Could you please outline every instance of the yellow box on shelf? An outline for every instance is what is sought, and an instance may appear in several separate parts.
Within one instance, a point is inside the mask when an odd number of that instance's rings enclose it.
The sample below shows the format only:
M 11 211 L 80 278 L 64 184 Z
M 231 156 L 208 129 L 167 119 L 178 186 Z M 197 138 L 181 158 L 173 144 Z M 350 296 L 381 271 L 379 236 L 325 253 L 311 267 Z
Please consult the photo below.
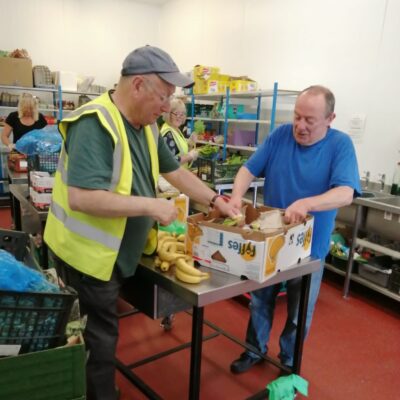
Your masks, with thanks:
M 230 81 L 230 88 L 231 92 L 235 92 L 233 93 L 239 92 L 256 91 L 258 87 L 257 82 L 254 81 L 250 79 L 234 79 Z
M 196 78 L 202 80 L 209 80 L 209 79 L 213 80 L 218 79 L 218 77 L 220 69 L 219 67 L 206 66 L 202 65 L 196 65 L 193 70 L 193 74 L 196 81 Z

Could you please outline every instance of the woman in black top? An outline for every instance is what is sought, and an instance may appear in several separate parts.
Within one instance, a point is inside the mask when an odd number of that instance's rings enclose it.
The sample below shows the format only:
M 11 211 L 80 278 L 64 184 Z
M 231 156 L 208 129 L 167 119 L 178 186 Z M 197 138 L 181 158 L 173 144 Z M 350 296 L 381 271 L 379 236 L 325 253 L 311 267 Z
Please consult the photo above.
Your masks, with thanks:
M 3 144 L 7 146 L 11 151 L 14 147 L 14 144 L 10 142 L 9 137 L 13 131 L 13 135 L 14 143 L 31 130 L 44 128 L 47 124 L 47 122 L 42 114 L 38 113 L 38 101 L 30 94 L 24 93 L 19 97 L 18 110 L 19 111 L 10 113 L 6 119 L 1 138 Z

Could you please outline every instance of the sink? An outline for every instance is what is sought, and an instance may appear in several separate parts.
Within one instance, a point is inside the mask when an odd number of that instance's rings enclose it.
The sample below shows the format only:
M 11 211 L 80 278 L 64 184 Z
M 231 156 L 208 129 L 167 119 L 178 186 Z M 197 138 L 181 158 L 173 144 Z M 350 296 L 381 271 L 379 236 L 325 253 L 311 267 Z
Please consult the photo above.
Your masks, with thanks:
M 363 198 L 379 198 L 390 197 L 390 194 L 383 192 L 379 192 L 373 191 L 363 190 L 360 197 Z
M 387 198 L 376 199 L 375 202 L 377 202 L 392 206 L 399 207 L 400 207 L 400 197 L 398 196 L 395 197 Z

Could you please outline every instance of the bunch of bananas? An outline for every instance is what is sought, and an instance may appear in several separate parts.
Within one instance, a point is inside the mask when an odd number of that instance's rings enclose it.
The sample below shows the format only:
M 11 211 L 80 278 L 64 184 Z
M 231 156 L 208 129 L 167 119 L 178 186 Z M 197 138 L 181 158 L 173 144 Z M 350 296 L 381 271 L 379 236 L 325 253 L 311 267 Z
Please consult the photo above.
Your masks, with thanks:
M 159 232 L 158 241 L 157 255 L 155 259 L 155 266 L 160 268 L 162 272 L 167 272 L 171 266 L 175 266 L 175 272 L 176 278 L 186 283 L 198 283 L 203 280 L 208 279 L 210 275 L 201 271 L 194 267 L 194 261 L 192 257 L 185 254 L 185 243 L 184 245 L 185 236 L 183 235 L 176 236 L 167 232 Z

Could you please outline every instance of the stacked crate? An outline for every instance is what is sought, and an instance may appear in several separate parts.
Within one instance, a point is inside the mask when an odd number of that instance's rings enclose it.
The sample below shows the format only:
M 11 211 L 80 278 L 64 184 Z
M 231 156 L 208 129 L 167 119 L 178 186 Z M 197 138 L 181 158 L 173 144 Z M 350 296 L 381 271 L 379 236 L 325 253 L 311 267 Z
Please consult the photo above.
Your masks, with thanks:
M 35 207 L 41 210 L 48 210 L 51 201 L 53 185 L 54 185 L 54 174 L 57 168 L 59 153 L 50 153 L 46 154 L 38 154 L 29 157 L 28 162 L 29 175 L 28 179 L 29 183 L 29 194 L 32 202 Z

